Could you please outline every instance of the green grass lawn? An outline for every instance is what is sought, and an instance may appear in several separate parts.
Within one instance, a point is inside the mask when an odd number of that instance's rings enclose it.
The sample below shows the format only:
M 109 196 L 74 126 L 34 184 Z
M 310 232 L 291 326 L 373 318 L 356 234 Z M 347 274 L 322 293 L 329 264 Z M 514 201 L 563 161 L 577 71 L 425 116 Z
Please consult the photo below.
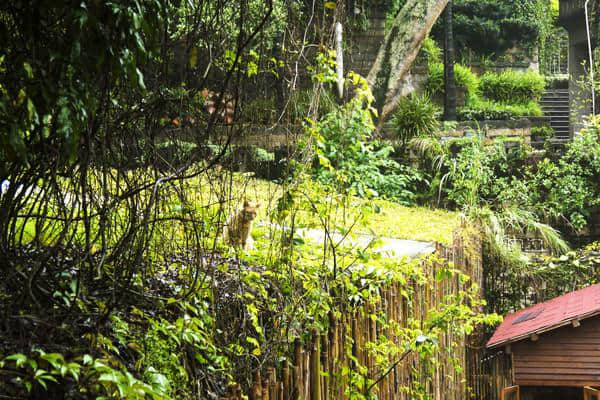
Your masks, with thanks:
M 423 207 L 406 207 L 393 202 L 380 199 L 365 199 L 354 197 L 351 201 L 350 207 L 346 210 L 347 216 L 350 221 L 367 205 L 376 205 L 380 212 L 370 212 L 363 225 L 355 228 L 355 233 L 366 234 L 373 233 L 378 236 L 421 241 L 430 241 L 448 245 L 452 243 L 452 234 L 460 222 L 459 213 L 440 209 L 434 209 Z M 233 200 L 230 209 L 234 209 L 239 206 L 234 203 L 242 204 L 244 198 L 262 203 L 256 220 L 260 221 L 270 220 L 270 214 L 276 207 L 277 201 L 283 193 L 283 187 L 272 182 L 236 174 L 232 178 L 231 191 Z M 320 228 L 320 222 L 318 218 L 307 211 L 299 214 L 296 222 L 299 227 Z M 204 194 L 204 199 L 213 198 Z M 201 193 L 206 191 L 202 188 Z

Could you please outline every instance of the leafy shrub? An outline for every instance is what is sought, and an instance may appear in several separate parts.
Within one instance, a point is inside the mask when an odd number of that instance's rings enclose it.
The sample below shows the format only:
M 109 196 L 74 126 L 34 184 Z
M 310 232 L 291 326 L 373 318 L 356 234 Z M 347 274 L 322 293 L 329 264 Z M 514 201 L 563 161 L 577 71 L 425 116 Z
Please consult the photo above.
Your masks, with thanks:
M 457 109 L 457 116 L 458 120 L 467 121 L 498 120 L 506 120 L 515 119 L 528 116 L 541 116 L 542 112 L 540 106 L 534 101 L 524 104 L 519 104 L 515 105 L 499 103 L 487 100 L 476 99 L 471 101 L 464 107 Z
M 254 147 L 254 152 L 253 156 L 254 161 L 259 162 L 270 162 L 275 160 L 275 155 L 274 153 L 264 149 L 260 147 Z
M 529 184 L 531 196 L 530 203 L 532 207 L 536 207 L 539 211 L 556 220 L 566 218 L 576 230 L 582 229 L 588 224 L 593 210 L 600 205 L 600 145 L 600 122 L 597 118 L 589 121 L 588 125 L 581 132 L 567 147 L 565 155 L 557 162 L 553 162 L 547 159 L 544 160 L 528 173 Z
M 479 79 L 476 74 L 472 72 L 470 68 L 460 64 L 455 64 L 454 68 L 456 84 L 457 88 L 464 91 L 466 99 L 468 100 L 477 96 L 479 84 Z M 428 92 L 433 96 L 443 96 L 445 92 L 444 85 L 444 65 L 440 62 L 435 62 L 428 65 L 427 79 L 425 87 Z
M 564 223 L 568 223 L 576 231 L 585 228 L 600 205 L 600 123 L 600 119 L 592 119 L 584 130 L 567 146 L 565 154 L 556 161 L 546 158 L 531 166 L 529 149 L 522 145 L 518 151 L 507 152 L 501 142 L 491 146 L 484 146 L 480 138 L 468 138 L 451 141 L 443 145 L 444 155 L 442 172 L 446 175 L 441 193 L 445 194 L 448 205 L 460 208 L 483 203 L 488 204 L 495 209 L 518 209 L 537 216 L 538 220 L 555 223 L 559 228 L 565 228 Z
M 421 136 L 431 136 L 439 129 L 441 124 L 439 120 L 440 112 L 439 108 L 426 96 L 421 96 L 414 93 L 403 98 L 399 103 L 394 115 L 392 122 L 395 132 L 404 147 L 410 139 Z
M 545 80 L 543 76 L 535 72 L 520 73 L 513 71 L 507 70 L 500 73 L 487 73 L 482 76 L 480 82 L 480 90 L 482 95 L 488 99 L 509 104 L 526 104 L 532 101 L 539 101 L 545 89 Z
M 432 38 L 428 37 L 423 41 L 417 60 L 417 63 L 428 64 L 426 65 L 434 64 L 438 64 L 442 63 L 442 50 Z
M 394 148 L 371 139 L 374 129 L 371 104 L 373 97 L 365 80 L 357 75 L 351 74 L 350 79 L 357 85 L 355 97 L 346 104 L 338 107 L 324 116 L 321 121 L 312 124 L 308 130 L 316 143 L 317 165 L 315 172 L 316 180 L 328 185 L 337 185 L 360 196 L 379 196 L 395 200 L 406 205 L 413 204 L 418 183 L 423 182 L 423 176 L 412 168 L 404 167 L 389 158 Z
M 549 140 L 549 139 L 553 138 L 555 133 L 553 129 L 548 125 L 544 125 L 542 126 L 532 127 L 531 132 L 532 140 L 543 141 Z

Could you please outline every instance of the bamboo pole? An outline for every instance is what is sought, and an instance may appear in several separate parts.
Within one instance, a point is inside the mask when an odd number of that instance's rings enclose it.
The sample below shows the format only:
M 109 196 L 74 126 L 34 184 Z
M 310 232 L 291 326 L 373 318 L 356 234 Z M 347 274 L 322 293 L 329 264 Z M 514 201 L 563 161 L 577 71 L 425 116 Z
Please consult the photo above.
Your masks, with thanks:
M 277 398 L 277 380 L 275 368 L 271 367 L 267 369 L 268 381 L 268 387 L 269 399 L 274 400 L 278 399 Z
M 253 400 L 261 400 L 262 398 L 262 390 L 260 371 L 256 371 L 254 377 L 254 383 L 251 389 L 250 395 L 250 399 Z
M 304 400 L 303 393 L 304 393 L 303 386 L 304 388 L 303 381 L 304 374 L 303 371 L 303 355 L 304 349 L 303 351 L 302 344 L 298 338 L 295 342 L 295 356 L 294 379 L 294 389 L 293 400 Z
M 320 348 L 320 336 L 316 330 L 313 333 L 313 340 L 310 357 L 310 400 L 321 400 L 321 377 Z
M 321 359 L 322 369 L 325 373 L 322 377 L 322 389 L 321 398 L 325 400 L 329 400 L 329 384 L 330 368 L 329 366 L 330 362 L 329 357 L 330 345 L 327 334 L 323 334 L 321 337 L 322 348 L 321 355 Z
M 282 371 L 283 389 L 282 400 L 290 400 L 291 388 L 291 381 L 290 370 L 288 360 L 285 360 L 284 363 Z

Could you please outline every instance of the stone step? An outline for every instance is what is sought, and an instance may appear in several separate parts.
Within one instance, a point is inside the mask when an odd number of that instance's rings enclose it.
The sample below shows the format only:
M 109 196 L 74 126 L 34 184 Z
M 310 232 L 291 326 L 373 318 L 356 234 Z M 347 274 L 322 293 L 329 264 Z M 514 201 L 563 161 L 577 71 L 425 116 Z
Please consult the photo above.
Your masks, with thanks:
M 542 111 L 546 114 L 551 114 L 556 117 L 558 118 L 562 118 L 569 117 L 570 115 L 570 113 L 566 112 L 558 112 L 554 110 L 544 110 Z
M 540 106 L 547 108 L 555 108 L 560 109 L 569 108 L 569 103 L 565 102 L 557 102 L 553 103 L 549 102 L 539 102 Z
M 569 98 L 553 98 L 545 97 L 540 100 L 541 104 L 542 103 L 556 104 L 557 103 L 561 104 L 568 103 Z
M 570 131 L 570 114 L 569 91 L 568 89 L 550 89 L 545 91 L 540 103 L 541 108 L 546 116 L 550 117 L 550 125 L 555 132 L 555 137 L 569 137 Z
M 549 111 L 544 111 L 544 114 L 551 116 L 557 119 L 562 119 L 569 118 L 571 114 L 567 113 L 557 113 Z

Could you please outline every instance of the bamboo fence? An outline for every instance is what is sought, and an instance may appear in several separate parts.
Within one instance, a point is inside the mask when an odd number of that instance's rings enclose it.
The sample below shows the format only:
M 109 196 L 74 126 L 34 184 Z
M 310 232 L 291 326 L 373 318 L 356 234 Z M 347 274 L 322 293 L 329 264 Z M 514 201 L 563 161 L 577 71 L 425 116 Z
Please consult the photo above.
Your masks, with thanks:
M 455 268 L 467 274 L 482 288 L 482 277 L 481 244 L 477 238 L 469 238 L 467 244 L 461 235 L 456 235 L 452 247 L 437 246 L 440 262 L 421 264 L 429 279 L 430 285 L 413 285 L 414 292 L 410 304 L 402 294 L 403 287 L 396 283 L 382 290 L 381 302 L 357 307 L 352 314 L 342 314 L 339 319 L 330 316 L 329 330 L 324 333 L 312 332 L 312 338 L 308 346 L 296 341 L 293 354 L 288 355 L 289 359 L 278 365 L 266 369 L 263 374 L 256 373 L 248 395 L 249 400 L 335 400 L 348 398 L 345 392 L 351 377 L 347 372 L 352 370 L 353 362 L 346 349 L 347 340 L 352 340 L 352 356 L 362 365 L 368 367 L 369 378 L 376 379 L 384 372 L 379 369 L 372 353 L 365 349 L 366 342 L 377 342 L 382 335 L 397 344 L 401 341 L 393 332 L 367 316 L 373 311 L 382 312 L 389 319 L 405 327 L 408 318 L 423 321 L 428 310 L 440 305 L 446 295 L 455 294 L 464 287 L 457 278 L 439 281 L 435 279 L 437 269 L 448 267 L 448 262 L 452 262 Z M 477 347 L 473 351 L 469 337 L 454 337 L 449 332 L 441 340 L 440 347 L 454 353 L 451 358 L 446 350 L 438 352 L 434 374 L 431 379 L 421 381 L 432 400 L 463 400 L 471 398 L 484 399 L 505 383 L 501 378 L 494 384 L 489 376 L 491 370 L 481 363 L 485 353 Z M 421 367 L 415 354 L 411 354 L 391 369 L 389 374 L 378 382 L 373 392 L 380 400 L 396 400 L 411 399 L 405 388 L 416 378 L 414 371 Z M 242 400 L 242 389 L 235 385 L 222 400 Z M 459 370 L 455 368 L 454 360 L 458 360 Z M 451 343 L 459 344 L 453 348 L 449 347 Z

